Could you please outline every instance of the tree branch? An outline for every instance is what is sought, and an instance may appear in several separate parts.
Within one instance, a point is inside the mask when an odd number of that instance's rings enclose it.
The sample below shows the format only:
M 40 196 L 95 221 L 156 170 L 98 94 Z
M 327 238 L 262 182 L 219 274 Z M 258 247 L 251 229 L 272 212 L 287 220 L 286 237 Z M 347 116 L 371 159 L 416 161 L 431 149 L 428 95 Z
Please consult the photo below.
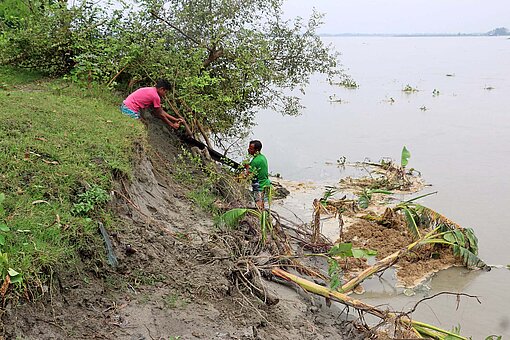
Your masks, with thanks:
M 417 308 L 419 304 L 427 300 L 429 300 L 441 295 L 456 295 L 458 300 L 461 296 L 471 297 L 469 298 L 475 298 L 480 305 L 482 303 L 481 302 L 478 297 L 478 296 L 471 295 L 464 293 L 444 292 L 440 292 L 431 296 L 423 298 L 416 303 L 411 310 L 405 313 L 407 315 L 414 313 Z M 457 304 L 457 308 L 458 310 L 458 306 Z
M 160 16 L 153 10 L 150 11 L 150 12 L 152 16 L 159 20 L 163 22 L 178 32 L 187 39 L 193 42 L 197 45 L 201 47 L 205 47 L 211 54 L 213 51 L 213 49 L 206 46 L 201 42 L 190 36 L 184 32 L 179 28 L 164 18 Z

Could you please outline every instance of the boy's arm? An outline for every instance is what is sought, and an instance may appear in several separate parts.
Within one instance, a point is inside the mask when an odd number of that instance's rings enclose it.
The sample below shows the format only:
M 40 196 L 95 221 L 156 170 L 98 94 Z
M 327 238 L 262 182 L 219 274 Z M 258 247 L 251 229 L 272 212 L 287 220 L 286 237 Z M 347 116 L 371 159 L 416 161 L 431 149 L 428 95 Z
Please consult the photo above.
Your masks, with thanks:
M 178 129 L 182 120 L 174 117 L 165 112 L 161 107 L 159 107 L 154 109 L 155 115 L 156 115 L 161 119 L 168 125 L 175 129 Z
M 180 123 L 184 123 L 185 121 L 185 120 L 181 118 L 177 118 L 171 115 L 166 112 L 160 107 L 156 109 L 156 114 L 161 117 L 161 114 L 166 115 L 166 119 L 167 118 L 173 122 L 175 123 L 179 122 Z

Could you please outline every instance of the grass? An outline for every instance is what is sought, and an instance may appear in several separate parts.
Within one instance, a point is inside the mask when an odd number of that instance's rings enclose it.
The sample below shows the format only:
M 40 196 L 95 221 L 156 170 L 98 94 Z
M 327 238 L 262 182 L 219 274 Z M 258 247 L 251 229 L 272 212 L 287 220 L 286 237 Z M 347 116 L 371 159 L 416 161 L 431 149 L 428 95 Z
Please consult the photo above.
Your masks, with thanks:
M 8 263 L 0 262 L 0 271 L 4 273 L 0 279 L 4 280 L 7 267 L 22 273 L 23 285 L 18 285 L 18 291 L 48 280 L 53 271 L 60 266 L 72 266 L 76 258 L 91 256 L 102 256 L 104 252 L 102 240 L 97 230 L 96 220 L 101 220 L 107 228 L 115 218 L 105 209 L 105 200 L 98 200 L 98 194 L 86 195 L 87 188 L 100 188 L 107 193 L 111 191 L 114 174 L 131 175 L 132 141 L 143 137 L 144 125 L 120 114 L 118 106 L 122 99 L 107 90 L 97 89 L 83 90 L 61 80 L 42 79 L 38 74 L 0 67 L 0 121 L 0 190 L 5 196 L 0 214 L 0 224 L 6 224 L 10 230 L 2 233 L 5 237 L 5 244 L 0 247 L 0 252 L 8 255 Z M 80 202 L 90 208 L 77 213 L 77 206 Z
M 203 210 L 215 216 L 219 214 L 218 208 L 216 208 L 214 204 L 217 199 L 217 196 L 213 194 L 207 185 L 203 185 L 189 192 L 187 196 L 199 207 Z
M 164 306 L 169 309 L 179 308 L 183 308 L 187 306 L 189 302 L 186 298 L 184 298 L 178 294 L 176 293 L 172 293 L 164 296 L 163 299 Z

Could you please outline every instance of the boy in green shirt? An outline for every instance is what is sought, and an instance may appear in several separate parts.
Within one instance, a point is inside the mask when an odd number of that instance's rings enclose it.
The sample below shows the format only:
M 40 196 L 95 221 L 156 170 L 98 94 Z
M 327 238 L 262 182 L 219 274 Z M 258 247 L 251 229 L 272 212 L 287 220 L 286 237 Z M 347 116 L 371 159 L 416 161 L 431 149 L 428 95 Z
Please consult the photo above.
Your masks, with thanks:
M 260 210 L 264 210 L 264 200 L 265 192 L 269 190 L 271 183 L 268 177 L 268 165 L 266 157 L 260 153 L 262 147 L 262 143 L 258 140 L 254 140 L 249 142 L 248 153 L 253 156 L 252 160 L 249 164 L 245 164 L 246 172 L 252 174 L 252 186 L 254 199 L 257 206 Z

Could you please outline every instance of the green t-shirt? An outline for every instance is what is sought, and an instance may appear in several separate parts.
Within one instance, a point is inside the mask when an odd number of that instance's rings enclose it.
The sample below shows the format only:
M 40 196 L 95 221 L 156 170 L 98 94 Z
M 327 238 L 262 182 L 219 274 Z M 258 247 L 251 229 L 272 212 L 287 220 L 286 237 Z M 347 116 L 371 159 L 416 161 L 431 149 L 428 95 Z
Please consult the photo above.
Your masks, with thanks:
M 250 163 L 250 170 L 254 175 L 259 184 L 261 190 L 262 189 L 270 185 L 271 183 L 268 177 L 268 165 L 266 157 L 259 153 L 254 156 Z

